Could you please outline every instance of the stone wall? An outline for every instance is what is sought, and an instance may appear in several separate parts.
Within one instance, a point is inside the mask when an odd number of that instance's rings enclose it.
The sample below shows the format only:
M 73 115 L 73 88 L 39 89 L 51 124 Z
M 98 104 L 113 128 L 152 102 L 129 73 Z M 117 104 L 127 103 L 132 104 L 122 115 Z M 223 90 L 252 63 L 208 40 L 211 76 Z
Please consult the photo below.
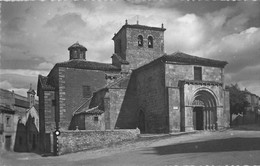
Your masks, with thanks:
M 73 111 L 78 108 L 81 103 L 86 100 L 83 97 L 83 86 L 90 86 L 92 93 L 106 85 L 105 72 L 101 71 L 89 70 L 76 69 L 70 68 L 60 68 L 59 77 L 59 97 L 60 103 L 59 101 L 60 119 L 60 127 L 66 130 L 68 129 L 72 116 Z
M 230 112 L 230 100 L 229 100 L 230 98 L 229 91 L 225 90 L 224 93 L 224 121 L 223 126 L 226 127 L 230 127 L 230 120 L 231 118 L 230 115 L 231 117 Z
M 133 73 L 130 78 L 128 86 L 126 90 L 122 105 L 118 117 L 116 124 L 116 128 L 123 129 L 134 129 L 137 127 L 138 115 L 138 100 L 136 90 L 136 78 L 135 73 Z
M 127 89 L 109 89 L 109 99 L 110 103 L 109 110 L 109 118 L 110 124 L 109 122 L 110 128 L 108 129 L 114 129 L 116 128 L 116 124 L 118 119 L 118 116 L 120 112 L 124 98 L 126 90 Z
M 209 81 L 222 82 L 222 69 L 217 67 L 214 67 L 202 66 L 202 80 L 205 81 Z
M 44 121 L 45 127 L 45 132 L 49 133 L 50 132 L 54 130 L 56 126 L 55 123 L 55 105 L 54 107 L 53 102 L 55 99 L 55 92 L 53 91 L 44 91 L 44 117 L 45 123 Z
M 170 132 L 180 132 L 181 130 L 181 116 L 180 107 L 181 109 L 180 102 L 180 93 L 179 88 L 168 88 L 168 100 L 169 118 L 169 124 Z
M 126 60 L 131 64 L 129 65 L 131 69 L 135 69 L 147 63 L 148 63 L 164 54 L 164 30 L 162 29 L 156 29 L 158 30 L 153 29 L 125 27 L 119 31 L 113 39 L 114 41 L 114 49 L 117 54 L 122 57 L 122 59 Z M 153 48 L 148 48 L 148 39 L 149 35 L 153 37 Z M 138 38 L 139 34 L 143 36 L 143 46 L 138 46 Z M 112 64 L 116 64 L 115 60 Z
M 0 104 L 3 105 L 4 105 L 12 109 L 14 109 L 13 105 L 15 101 L 13 100 L 15 99 L 14 96 L 15 94 L 7 90 L 1 89 L 0 90 Z
M 92 115 L 86 114 L 85 117 L 85 130 L 105 130 L 105 122 L 104 113 L 100 115 Z M 97 117 L 98 119 L 98 121 L 95 121 L 94 118 Z
M 136 81 L 138 104 L 138 111 L 143 111 L 145 115 L 145 132 L 152 133 L 168 133 L 169 131 L 169 119 L 168 121 L 169 115 L 168 110 L 166 106 L 167 103 L 166 98 L 165 86 L 164 73 L 164 67 L 163 63 L 158 62 L 160 63 L 155 63 L 151 66 L 146 66 L 142 68 L 139 68 L 136 72 Z
M 86 131 L 62 131 L 60 135 L 61 136 L 58 136 L 59 147 L 59 151 L 58 153 L 59 155 L 73 152 L 85 150 L 102 147 L 105 146 L 115 143 L 127 140 L 132 140 L 137 138 L 140 133 L 141 132 L 137 129 L 132 129 L 134 130 L 127 130 L 99 131 L 90 131 L 92 130 Z
M 159 31 L 144 29 L 127 28 L 126 36 L 127 40 L 126 60 L 130 63 L 130 68 L 134 69 L 139 67 L 152 61 L 153 60 L 158 58 L 164 54 L 164 33 L 163 31 Z M 153 48 L 148 48 L 148 39 L 149 35 L 153 37 Z M 142 35 L 143 37 L 143 45 L 142 47 L 138 46 L 138 35 Z
M 165 68 L 166 74 L 165 72 L 166 78 L 166 86 L 169 87 L 178 87 L 178 81 L 181 80 L 194 80 L 194 65 L 182 65 L 170 64 L 166 64 Z M 202 81 L 209 81 L 222 82 L 222 69 L 220 68 L 215 67 L 199 66 L 202 67 Z

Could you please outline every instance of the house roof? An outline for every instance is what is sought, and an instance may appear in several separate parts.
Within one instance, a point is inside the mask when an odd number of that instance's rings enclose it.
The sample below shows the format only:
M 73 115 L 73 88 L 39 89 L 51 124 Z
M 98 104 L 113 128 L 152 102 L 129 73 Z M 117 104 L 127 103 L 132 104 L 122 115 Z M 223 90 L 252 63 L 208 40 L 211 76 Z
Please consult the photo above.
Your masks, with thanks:
M 16 110 L 13 110 L 10 108 L 6 106 L 2 105 L 0 105 L 0 112 L 13 114 L 15 111 Z
M 128 75 L 123 75 L 118 78 L 113 82 L 107 85 L 105 88 L 118 89 L 127 88 L 128 83 L 130 79 L 130 74 L 126 74 Z
M 215 67 L 225 67 L 228 63 L 225 61 L 216 60 L 205 58 L 194 56 L 185 53 L 179 52 L 175 52 L 175 53 L 168 55 L 166 54 L 159 58 L 157 58 L 165 61 L 176 62 L 191 64 L 198 65 L 210 66 Z
M 71 60 L 55 64 L 55 67 L 64 67 L 73 68 L 82 69 L 95 70 L 112 71 L 120 71 L 121 69 L 111 64 L 95 62 L 91 61 L 87 61 L 82 59 L 73 59 Z
M 75 115 L 80 114 L 84 114 L 95 115 L 99 115 L 103 113 L 104 113 L 104 111 L 99 109 L 99 106 L 94 107 L 89 109 L 82 109 L 82 110 L 75 113 Z
M 93 96 L 87 99 L 82 103 L 80 105 L 73 113 L 74 114 L 72 115 L 77 114 L 82 111 L 88 109 Z
M 52 86 L 48 84 L 47 83 L 48 77 L 40 75 L 38 76 L 39 80 L 39 81 L 43 90 L 54 90 L 56 89 Z
M 30 106 L 29 102 L 27 101 L 26 101 L 19 99 L 15 98 L 15 106 L 17 106 L 25 108 L 29 108 Z
M 36 93 L 32 87 L 32 84 L 30 84 L 30 88 L 27 92 L 27 93 L 31 93 L 31 94 L 35 95 Z

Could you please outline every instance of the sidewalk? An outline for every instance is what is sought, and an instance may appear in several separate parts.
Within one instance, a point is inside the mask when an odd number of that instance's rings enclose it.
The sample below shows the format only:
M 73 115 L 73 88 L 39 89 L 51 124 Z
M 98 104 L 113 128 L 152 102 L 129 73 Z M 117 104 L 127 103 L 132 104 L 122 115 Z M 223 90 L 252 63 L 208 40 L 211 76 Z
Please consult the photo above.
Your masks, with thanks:
M 260 124 L 250 124 L 246 125 L 242 125 L 232 126 L 231 129 L 236 130 L 249 130 L 260 131 Z

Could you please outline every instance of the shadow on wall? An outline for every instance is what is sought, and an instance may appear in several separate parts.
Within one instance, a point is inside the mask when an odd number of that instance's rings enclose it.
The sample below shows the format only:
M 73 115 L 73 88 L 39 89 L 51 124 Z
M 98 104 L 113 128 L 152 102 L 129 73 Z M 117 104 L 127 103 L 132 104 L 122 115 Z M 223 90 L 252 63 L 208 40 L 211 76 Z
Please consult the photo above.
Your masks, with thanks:
M 136 129 L 136 128 L 138 125 L 138 103 L 136 93 L 136 81 L 134 76 L 133 75 L 134 73 L 131 74 L 130 79 L 127 87 L 122 105 L 117 119 L 115 127 L 118 129 Z
M 180 144 L 163 146 L 153 148 L 154 152 L 159 155 L 179 154 L 184 153 L 191 153 L 212 152 L 218 152 L 239 151 L 245 151 L 260 150 L 260 143 L 259 138 L 242 138 L 239 137 L 235 138 L 223 139 L 200 142 L 193 142 Z M 147 154 L 152 154 L 148 152 Z
M 26 128 L 24 124 L 20 122 L 18 122 L 17 127 L 15 142 L 14 149 L 15 152 L 27 152 L 27 147 L 26 143 L 27 141 L 26 132 Z
M 15 140 L 14 151 L 19 152 L 36 152 L 38 147 L 38 130 L 35 124 L 35 119 L 30 114 L 25 125 L 19 121 L 17 125 L 16 137 Z

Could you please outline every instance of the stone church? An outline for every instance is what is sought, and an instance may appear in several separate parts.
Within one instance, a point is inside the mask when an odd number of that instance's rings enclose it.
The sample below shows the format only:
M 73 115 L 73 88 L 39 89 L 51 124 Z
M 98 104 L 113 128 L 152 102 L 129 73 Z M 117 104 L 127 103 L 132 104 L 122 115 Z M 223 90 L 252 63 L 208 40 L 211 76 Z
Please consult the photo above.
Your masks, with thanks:
M 164 47 L 164 33 L 166 29 L 163 26 L 159 27 L 153 27 L 136 24 L 128 24 L 127 21 L 116 34 L 112 39 L 114 42 L 114 51 L 111 64 L 88 61 L 86 53 L 87 49 L 78 43 L 74 44 L 68 48 L 69 54 L 69 60 L 55 65 L 47 76 L 39 75 L 37 93 L 39 97 L 40 137 L 43 146 L 52 140 L 49 139 L 53 131 L 57 129 L 61 131 L 66 130 L 103 130 L 126 129 L 134 129 L 138 127 L 142 133 L 167 133 L 184 131 L 203 130 L 217 130 L 229 126 L 229 93 L 225 90 L 224 75 L 224 68 L 228 62 L 197 57 L 180 52 L 169 54 L 165 54 Z

